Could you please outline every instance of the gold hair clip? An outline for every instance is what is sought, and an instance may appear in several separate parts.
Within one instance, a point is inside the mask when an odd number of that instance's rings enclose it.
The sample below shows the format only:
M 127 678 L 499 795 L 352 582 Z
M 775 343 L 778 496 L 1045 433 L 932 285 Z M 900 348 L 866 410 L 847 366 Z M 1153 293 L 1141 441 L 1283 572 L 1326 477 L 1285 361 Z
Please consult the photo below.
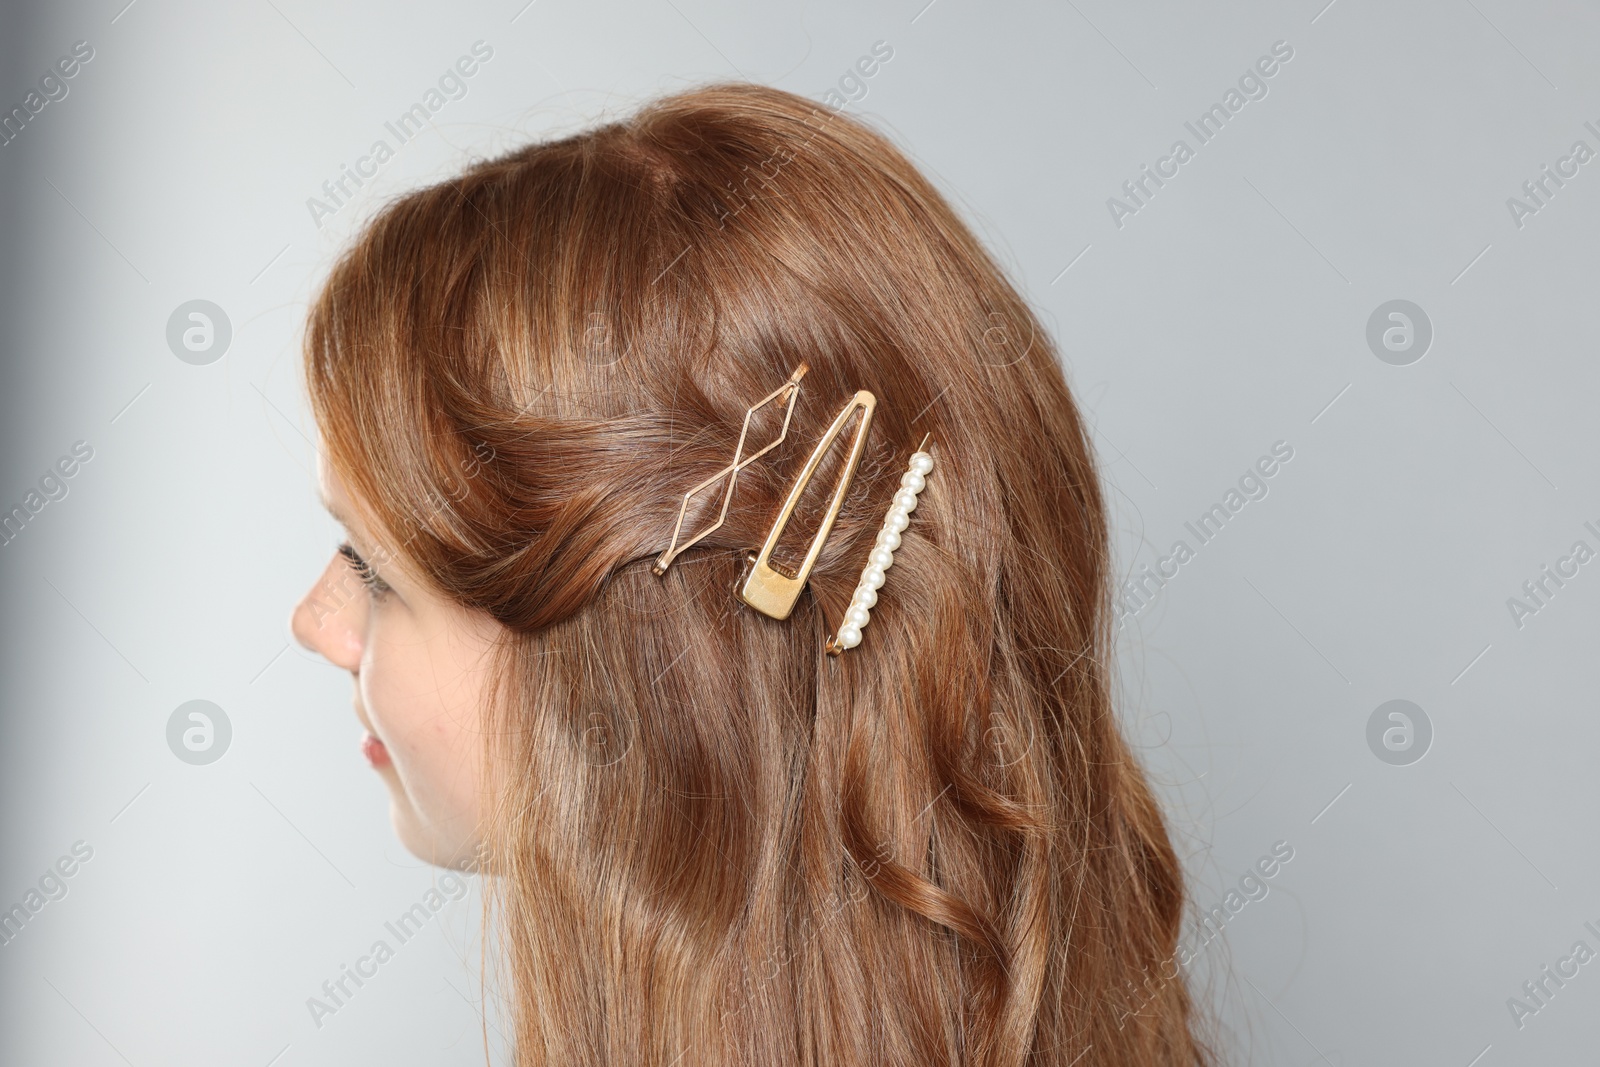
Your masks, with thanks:
M 850 605 L 836 634 L 827 641 L 825 651 L 832 657 L 861 643 L 863 629 L 870 620 L 870 610 L 877 604 L 877 590 L 884 585 L 887 571 L 893 564 L 895 551 L 900 547 L 902 534 L 909 524 L 909 515 L 917 506 L 919 493 L 926 487 L 926 476 L 934 469 L 934 459 L 925 450 L 929 434 L 911 457 L 907 472 L 903 475 L 855 591 Z
M 733 462 L 686 492 L 682 501 L 669 548 L 658 557 L 652 568 L 654 574 L 662 576 L 677 556 L 720 527 L 726 519 L 738 472 L 785 440 L 801 378 L 808 371 L 808 365 L 802 361 L 786 382 L 747 410 L 734 456 Z M 715 523 L 680 546 L 678 541 L 691 497 L 726 476 L 728 480 L 720 513 Z M 763 448 L 747 457 L 741 457 L 752 418 L 755 412 L 783 395 L 786 401 L 783 423 L 778 436 Z
M 841 411 L 818 443 L 795 481 L 760 551 L 752 560 L 752 568 L 738 593 L 744 602 L 772 618 L 786 620 L 792 611 L 837 517 L 862 455 L 876 403 L 873 393 L 863 390 L 857 392 Z M 792 574 L 779 571 L 771 565 L 771 554 L 794 510 L 800 496 L 831 445 L 840 434 L 849 418 L 859 408 L 862 414 L 852 445 L 828 509 L 802 563 Z

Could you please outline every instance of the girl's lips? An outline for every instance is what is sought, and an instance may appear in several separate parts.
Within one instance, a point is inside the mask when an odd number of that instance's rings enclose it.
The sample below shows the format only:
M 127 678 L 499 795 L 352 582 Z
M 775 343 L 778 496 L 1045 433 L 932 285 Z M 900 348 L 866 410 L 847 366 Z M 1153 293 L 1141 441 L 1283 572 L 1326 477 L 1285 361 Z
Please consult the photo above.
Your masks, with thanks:
M 366 733 L 361 742 L 361 752 L 374 768 L 381 768 L 389 766 L 392 761 L 387 749 L 382 742 L 370 733 Z

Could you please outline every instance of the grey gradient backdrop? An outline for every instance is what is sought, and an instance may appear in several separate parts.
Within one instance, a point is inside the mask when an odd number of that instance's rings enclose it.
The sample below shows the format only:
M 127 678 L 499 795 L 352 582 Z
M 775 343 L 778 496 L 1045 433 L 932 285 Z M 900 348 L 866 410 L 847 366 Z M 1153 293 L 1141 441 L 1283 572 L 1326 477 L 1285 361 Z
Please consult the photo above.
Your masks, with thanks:
M 3 344 L 0 505 L 12 507 L 80 440 L 94 455 L 0 553 L 5 658 L 0 743 L 0 908 L 16 904 L 77 841 L 94 852 L 0 951 L 0 1063 L 252 1064 L 481 1063 L 475 894 L 448 906 L 319 1029 L 305 1004 L 436 882 L 391 839 L 382 789 L 358 757 L 346 677 L 288 643 L 287 613 L 336 540 L 313 486 L 314 432 L 297 385 L 297 346 L 305 305 L 336 250 L 387 195 L 449 175 L 466 161 L 623 112 L 654 93 L 739 75 L 821 99 L 880 40 L 895 53 L 847 106 L 889 133 L 958 204 L 1047 320 L 1097 434 L 1123 570 L 1154 567 L 1180 537 L 1197 551 L 1120 632 L 1121 711 L 1164 795 L 1199 906 L 1215 904 L 1279 840 L 1295 854 L 1190 967 L 1223 1026 L 1228 1061 L 1279 1064 L 1552 1064 L 1592 1059 L 1600 1007 L 1600 964 L 1585 964 L 1519 1025 L 1506 1002 L 1599 928 L 1596 660 L 1600 562 L 1587 562 L 1519 626 L 1507 602 L 1581 540 L 1599 550 L 1600 472 L 1594 453 L 1600 162 L 1588 162 L 1519 227 L 1506 202 L 1581 139 L 1600 150 L 1600 12 L 1571 0 L 982 4 L 969 0 L 751 5 L 724 0 L 419 4 L 74 0 L 0 13 L 0 104 L 8 111 L 81 39 L 95 56 L 0 154 Z M 480 39 L 494 56 L 359 195 L 319 228 L 305 204 Z M 179 361 L 164 336 L 173 309 L 194 298 L 216 302 L 232 324 L 231 348 L 208 366 Z M 234 733 L 220 761 L 192 767 L 168 750 L 167 719 L 194 698 L 222 706 Z M 1421 306 L 1435 333 L 1423 359 L 1393 366 L 1368 347 L 1368 316 L 1394 298 Z M 1425 758 L 1394 766 L 1368 746 L 1368 718 L 1389 699 L 1414 701 L 1433 727 Z M 1185 129 L 1280 40 L 1294 55 L 1207 145 Z M 1294 454 L 1205 546 L 1186 529 L 1280 440 Z M 1136 213 L 1115 223 L 1106 201 L 1182 137 L 1198 150 Z

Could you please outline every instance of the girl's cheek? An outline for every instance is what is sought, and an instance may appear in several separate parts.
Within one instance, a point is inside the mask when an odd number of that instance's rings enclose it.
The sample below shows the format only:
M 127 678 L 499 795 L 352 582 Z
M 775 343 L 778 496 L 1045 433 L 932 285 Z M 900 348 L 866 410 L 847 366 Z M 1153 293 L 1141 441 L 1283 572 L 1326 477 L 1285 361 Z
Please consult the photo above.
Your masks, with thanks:
M 396 685 L 393 664 L 380 654 L 374 655 L 373 642 L 369 642 L 360 677 L 361 700 L 367 719 L 376 735 L 397 757 L 403 745 L 405 734 L 402 714 L 403 688 Z
M 433 680 L 426 649 L 411 645 L 397 651 L 394 642 L 376 633 L 368 644 L 369 657 L 362 676 L 363 703 L 374 731 L 396 759 L 399 766 L 417 770 L 419 759 L 436 747 L 435 737 L 438 714 L 429 714 L 429 705 L 437 703 L 437 682 Z

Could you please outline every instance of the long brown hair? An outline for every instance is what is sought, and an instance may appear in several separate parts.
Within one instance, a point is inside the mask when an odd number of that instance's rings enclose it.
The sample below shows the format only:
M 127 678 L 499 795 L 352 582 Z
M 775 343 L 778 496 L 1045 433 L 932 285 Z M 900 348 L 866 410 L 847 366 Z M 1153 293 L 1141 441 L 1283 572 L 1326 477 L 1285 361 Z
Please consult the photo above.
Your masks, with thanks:
M 1206 1061 L 1175 959 L 1183 897 L 1181 874 L 1157 805 L 1114 720 L 1108 673 L 1110 583 L 1106 518 L 1090 443 L 1050 337 L 944 198 L 886 138 L 833 110 L 776 89 L 732 83 L 664 97 L 621 121 L 503 155 L 384 207 L 334 269 L 309 318 L 307 385 L 334 470 L 416 569 L 445 593 L 507 627 L 487 731 L 494 812 L 486 830 L 519 1064 L 1198 1064 Z M 778 622 L 739 604 L 734 589 L 806 454 L 857 388 L 879 398 L 867 453 L 794 615 Z M 804 363 L 808 363 L 786 442 L 740 474 L 727 522 L 656 577 L 684 490 L 730 462 L 746 410 Z M 859 648 L 824 657 L 909 455 L 927 434 L 936 463 Z M 802 552 L 832 476 L 825 467 L 795 522 Z M 697 497 L 686 532 L 714 521 L 720 494 Z

